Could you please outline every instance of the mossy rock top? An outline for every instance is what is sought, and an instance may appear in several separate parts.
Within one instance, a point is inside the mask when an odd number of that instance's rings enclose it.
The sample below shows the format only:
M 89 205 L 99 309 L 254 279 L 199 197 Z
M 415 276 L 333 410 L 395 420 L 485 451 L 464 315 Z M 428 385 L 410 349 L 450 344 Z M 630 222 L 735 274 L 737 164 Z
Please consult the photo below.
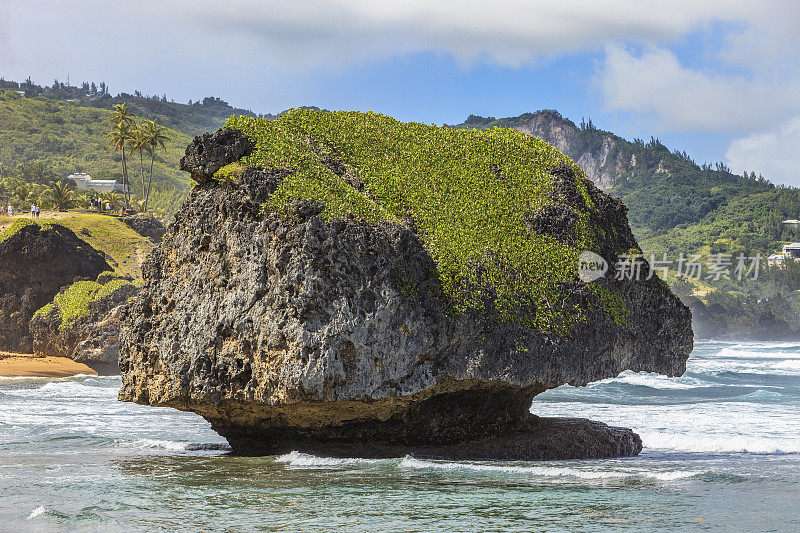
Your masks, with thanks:
M 78 281 L 65 288 L 55 296 L 53 301 L 39 309 L 33 314 L 33 319 L 46 317 L 54 313 L 60 318 L 59 329 L 63 329 L 70 326 L 73 322 L 89 315 L 93 304 L 111 296 L 122 289 L 133 289 L 138 287 L 139 283 L 110 271 L 100 273 L 96 281 Z M 131 291 L 126 290 L 125 295 Z
M 293 199 L 315 200 L 325 207 L 320 215 L 326 219 L 354 217 L 374 222 L 390 222 L 405 225 L 418 234 L 435 261 L 442 290 L 456 313 L 472 310 L 496 313 L 502 319 L 530 327 L 568 332 L 583 319 L 585 309 L 573 304 L 563 288 L 565 282 L 577 282 L 577 259 L 582 250 L 599 251 L 603 240 L 611 237 L 595 223 L 598 210 L 582 170 L 558 150 L 542 140 L 504 127 L 485 131 L 461 130 L 416 123 L 403 123 L 384 115 L 368 112 L 330 112 L 300 109 L 290 111 L 275 120 L 249 117 L 230 117 L 225 126 L 241 130 L 256 145 L 251 154 L 217 172 L 218 180 L 234 179 L 240 167 L 260 166 L 291 171 L 264 206 L 265 210 L 290 216 L 287 207 Z M 599 284 L 591 286 L 599 305 L 618 323 L 625 319 L 625 311 L 615 290 Z M 552 233 L 536 224 L 537 214 L 555 210 L 568 226 Z M 566 180 L 572 194 L 562 194 Z

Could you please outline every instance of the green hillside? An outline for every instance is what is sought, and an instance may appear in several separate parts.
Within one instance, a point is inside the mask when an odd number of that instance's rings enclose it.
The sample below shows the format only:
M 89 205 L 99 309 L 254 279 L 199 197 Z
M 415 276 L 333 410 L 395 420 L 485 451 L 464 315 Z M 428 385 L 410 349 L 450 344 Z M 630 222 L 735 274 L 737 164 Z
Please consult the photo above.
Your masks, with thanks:
M 109 110 L 79 107 L 75 103 L 55 101 L 43 97 L 25 98 L 12 91 L 0 91 L 0 175 L 18 174 L 27 181 L 42 181 L 55 178 L 62 178 L 74 172 L 87 172 L 97 179 L 122 179 L 121 155 L 112 151 L 105 136 L 109 130 Z M 174 213 L 180 205 L 190 185 L 189 177 L 178 170 L 178 163 L 192 137 L 174 130 L 168 130 L 167 152 L 159 151 L 155 160 L 153 192 L 150 203 L 154 212 L 163 215 Z M 135 157 L 130 162 L 132 191 L 137 194 L 142 190 L 138 175 L 139 161 Z
M 187 105 L 167 100 L 166 95 L 146 96 L 135 90 L 134 94 L 120 93 L 113 97 L 105 83 L 84 82 L 79 86 L 68 85 L 56 81 L 50 86 L 42 86 L 27 80 L 21 83 L 0 78 L 0 89 L 23 92 L 26 97 L 31 98 L 41 96 L 54 100 L 71 102 L 79 106 L 110 110 L 117 104 L 124 103 L 129 106 L 131 113 L 144 118 L 157 120 L 161 124 L 169 128 L 194 136 L 220 128 L 228 117 L 232 115 L 256 116 L 252 111 L 233 107 L 226 102 L 216 97 L 207 97 Z

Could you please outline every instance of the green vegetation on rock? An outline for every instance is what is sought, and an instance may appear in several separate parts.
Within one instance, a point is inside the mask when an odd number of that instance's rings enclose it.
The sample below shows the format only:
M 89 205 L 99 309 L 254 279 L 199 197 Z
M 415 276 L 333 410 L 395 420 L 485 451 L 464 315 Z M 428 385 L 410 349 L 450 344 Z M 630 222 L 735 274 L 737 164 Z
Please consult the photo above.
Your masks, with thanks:
M 578 253 L 595 249 L 604 236 L 588 223 L 590 211 L 596 208 L 581 179 L 574 184 L 587 206 L 563 204 L 576 215 L 571 245 L 529 229 L 528 217 L 547 204 L 564 203 L 554 192 L 552 170 L 567 165 L 580 177 L 584 174 L 572 161 L 544 141 L 502 127 L 482 132 L 401 122 L 376 113 L 291 110 L 275 120 L 233 116 L 225 125 L 242 130 L 257 146 L 252 154 L 240 161 L 241 165 L 292 169 L 264 208 L 287 214 L 287 205 L 294 199 L 314 200 L 324 205 L 324 219 L 353 216 L 373 222 L 394 222 L 415 227 L 437 264 L 439 280 L 456 313 L 471 309 L 497 312 L 502 319 L 566 333 L 582 319 L 582 310 L 569 305 L 559 283 L 574 279 Z M 600 300 L 617 321 L 626 313 L 618 308 L 619 299 L 600 290 Z M 217 179 L 228 179 L 235 168 L 223 168 Z M 484 297 L 487 292 L 494 296 L 488 305 Z
M 97 278 L 105 283 L 93 281 L 83 281 L 75 282 L 55 296 L 53 301 L 35 312 L 33 318 L 45 316 L 55 312 L 61 317 L 60 329 L 66 328 L 73 322 L 89 314 L 91 304 L 111 295 L 116 291 L 127 286 L 132 286 L 136 284 L 126 279 L 107 275 L 110 273 L 103 273 Z

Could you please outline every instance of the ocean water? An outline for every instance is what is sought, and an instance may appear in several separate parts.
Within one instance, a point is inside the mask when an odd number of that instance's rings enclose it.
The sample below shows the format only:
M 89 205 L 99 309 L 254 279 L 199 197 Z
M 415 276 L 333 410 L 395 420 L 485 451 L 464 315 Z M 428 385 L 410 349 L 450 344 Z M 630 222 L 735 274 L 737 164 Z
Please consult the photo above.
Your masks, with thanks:
M 683 378 L 629 373 L 582 388 L 560 387 L 536 397 L 531 412 L 552 416 L 581 416 L 634 428 L 643 438 L 645 449 L 636 459 L 534 462 L 447 462 L 408 457 L 386 460 L 334 459 L 294 452 L 280 457 L 244 458 L 227 455 L 225 442 L 195 415 L 116 402 L 120 378 L 82 376 L 60 379 L 0 379 L 0 531 L 237 531 L 259 529 L 269 531 L 620 531 L 800 531 L 800 343 L 698 343 Z

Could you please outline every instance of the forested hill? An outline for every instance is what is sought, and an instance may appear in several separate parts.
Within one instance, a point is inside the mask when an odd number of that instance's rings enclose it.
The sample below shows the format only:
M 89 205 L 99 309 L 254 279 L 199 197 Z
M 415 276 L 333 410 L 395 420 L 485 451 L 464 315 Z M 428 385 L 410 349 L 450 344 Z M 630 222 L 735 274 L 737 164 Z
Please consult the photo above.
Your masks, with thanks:
M 133 114 L 144 118 L 157 120 L 160 124 L 193 136 L 218 129 L 230 115 L 257 116 L 250 110 L 236 108 L 217 97 L 207 97 L 197 101 L 184 104 L 168 100 L 166 95 L 146 96 L 135 90 L 134 94 L 120 93 L 113 97 L 106 83 L 84 82 L 79 86 L 73 86 L 54 81 L 53 86 L 40 86 L 30 81 L 18 82 L 0 79 L 0 89 L 22 92 L 28 98 L 42 96 L 52 100 L 67 101 L 81 107 L 91 107 L 110 110 L 116 104 L 124 103 L 130 107 Z
M 782 221 L 788 218 L 800 218 L 800 193 L 798 189 L 777 187 L 762 177 L 754 174 L 736 175 L 720 163 L 713 166 L 696 164 L 685 152 L 671 151 L 656 139 L 628 141 L 612 133 L 598 129 L 590 121 L 578 125 L 563 117 L 557 111 L 545 110 L 501 119 L 471 115 L 465 122 L 453 127 L 483 129 L 497 126 L 508 127 L 539 137 L 554 145 L 579 164 L 597 185 L 611 194 L 622 199 L 629 209 L 629 219 L 643 248 L 655 251 L 676 252 L 753 252 L 772 253 L 781 242 L 800 240 L 797 230 L 783 226 Z
M 97 179 L 122 179 L 121 155 L 110 148 L 106 134 L 110 131 L 109 111 L 41 97 L 25 98 L 13 91 L 0 91 L 0 177 L 17 177 L 26 182 L 42 183 L 63 178 L 74 172 L 87 172 Z M 182 132 L 167 129 L 166 134 L 169 139 L 166 143 L 166 151 L 158 149 L 154 165 L 153 191 L 150 202 L 154 212 L 163 217 L 176 211 L 189 188 L 189 177 L 178 170 L 178 162 L 192 138 Z M 129 159 L 132 190 L 137 194 L 140 190 L 140 161 L 134 157 Z

